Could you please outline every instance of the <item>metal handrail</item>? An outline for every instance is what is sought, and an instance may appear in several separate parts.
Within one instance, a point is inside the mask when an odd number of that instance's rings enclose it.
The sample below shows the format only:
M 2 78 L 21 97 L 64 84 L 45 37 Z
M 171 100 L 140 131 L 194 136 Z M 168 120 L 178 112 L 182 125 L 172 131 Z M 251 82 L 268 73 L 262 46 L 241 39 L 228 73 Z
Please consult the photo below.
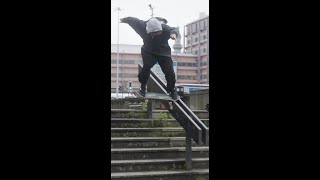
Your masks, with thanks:
M 199 145 L 208 145 L 209 141 L 209 129 L 191 110 L 180 98 L 176 101 L 170 102 L 166 100 L 163 100 L 163 104 L 184 129 L 186 133 L 186 169 L 192 169 L 192 152 L 191 145 L 192 139 Z M 149 92 L 163 93 L 167 94 L 166 89 L 166 85 L 160 77 L 151 69 L 150 76 L 147 83 L 147 88 Z M 139 71 L 142 69 L 143 65 L 139 63 Z M 148 108 L 148 111 L 152 111 L 152 108 Z

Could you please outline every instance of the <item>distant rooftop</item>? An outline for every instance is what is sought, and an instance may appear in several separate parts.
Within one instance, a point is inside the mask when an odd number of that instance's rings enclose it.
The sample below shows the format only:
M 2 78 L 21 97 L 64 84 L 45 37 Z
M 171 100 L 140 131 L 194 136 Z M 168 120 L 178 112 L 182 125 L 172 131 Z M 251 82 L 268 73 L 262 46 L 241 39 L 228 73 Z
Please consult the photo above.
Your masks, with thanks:
M 141 49 L 142 45 L 137 45 L 123 44 L 119 44 L 119 53 L 130 53 L 137 54 L 135 53 L 139 54 L 141 53 Z M 189 53 L 175 53 L 173 50 L 171 54 L 174 56 L 174 55 L 185 56 L 195 56 L 197 55 L 193 55 Z M 117 44 L 111 44 L 111 53 L 117 53 Z
M 209 18 L 209 15 L 207 15 L 203 12 L 200 12 L 199 15 L 198 19 L 191 22 L 185 25 L 186 26 L 199 21 L 206 18 Z
M 135 45 L 123 44 L 119 44 L 119 53 L 139 53 L 139 54 L 141 53 L 141 49 L 142 45 Z M 111 44 L 111 52 L 112 52 L 116 53 L 117 51 L 117 44 Z

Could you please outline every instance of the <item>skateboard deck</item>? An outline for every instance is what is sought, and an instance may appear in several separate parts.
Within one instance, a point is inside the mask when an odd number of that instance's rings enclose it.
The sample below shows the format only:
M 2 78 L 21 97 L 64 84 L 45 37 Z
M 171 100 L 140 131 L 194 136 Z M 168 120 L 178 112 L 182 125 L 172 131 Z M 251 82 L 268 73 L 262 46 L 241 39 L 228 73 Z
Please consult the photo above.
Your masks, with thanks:
M 161 100 L 176 101 L 180 99 L 179 95 L 178 98 L 176 100 L 172 99 L 169 95 L 160 93 L 147 92 L 145 97 L 142 96 L 138 93 L 140 92 L 135 92 L 135 96 L 136 95 L 139 97 L 146 99 L 152 99 Z

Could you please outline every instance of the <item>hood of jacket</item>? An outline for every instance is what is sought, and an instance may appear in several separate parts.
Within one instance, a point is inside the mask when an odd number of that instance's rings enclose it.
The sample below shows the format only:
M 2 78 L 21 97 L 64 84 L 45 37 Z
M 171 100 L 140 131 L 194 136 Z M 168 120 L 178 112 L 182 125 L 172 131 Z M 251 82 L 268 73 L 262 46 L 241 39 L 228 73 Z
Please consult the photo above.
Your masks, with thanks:
M 146 28 L 147 33 L 155 32 L 159 31 L 162 31 L 162 24 L 164 24 L 164 22 L 160 21 L 159 20 L 155 18 L 151 18 L 147 23 Z

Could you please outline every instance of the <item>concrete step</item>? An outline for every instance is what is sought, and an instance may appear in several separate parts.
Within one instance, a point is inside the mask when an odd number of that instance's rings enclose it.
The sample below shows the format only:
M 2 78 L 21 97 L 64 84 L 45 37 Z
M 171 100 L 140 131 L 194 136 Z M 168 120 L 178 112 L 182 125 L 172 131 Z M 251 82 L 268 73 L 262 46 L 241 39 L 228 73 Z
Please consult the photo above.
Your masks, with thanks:
M 164 125 L 168 125 L 165 127 L 181 127 L 177 120 L 173 119 L 170 119 L 162 121 L 163 122 L 162 124 L 160 120 L 156 119 L 146 119 L 128 118 L 111 118 L 111 128 L 143 128 L 160 127 L 164 127 Z M 201 119 L 203 123 L 209 127 L 209 119 Z
M 123 172 L 115 173 L 111 173 L 111 179 L 116 180 L 209 180 L 209 169 L 192 169 L 194 170 L 189 170 L 169 171 L 153 171 L 133 172 L 129 172 L 121 173 Z
M 146 119 L 147 117 L 147 111 L 145 110 L 129 109 L 111 109 L 111 118 L 135 118 Z
M 185 170 L 185 158 L 181 158 L 177 159 L 157 159 L 135 160 L 115 160 L 111 161 L 111 172 L 129 172 L 150 171 L 168 171 L 181 170 Z M 193 158 L 192 161 L 192 168 L 195 169 L 201 169 L 208 168 L 209 166 L 209 158 Z
M 147 112 L 146 110 L 130 109 L 111 109 L 111 118 L 135 118 L 146 119 L 147 117 Z M 205 110 L 192 110 L 193 112 L 198 118 L 203 119 L 208 119 L 209 117 L 209 113 Z M 152 112 L 152 116 L 155 120 L 156 119 L 159 117 L 160 112 L 165 113 L 170 113 L 166 110 L 153 110 Z
M 168 127 L 164 128 L 111 128 L 111 137 L 185 137 L 185 130 L 181 127 L 182 128 L 176 127 Z
M 148 159 L 168 159 L 173 158 L 171 159 L 180 158 L 185 158 L 186 154 L 185 147 L 172 147 L 168 148 L 129 148 L 125 149 L 121 148 L 112 148 L 111 151 L 111 160 L 129 160 Z M 192 147 L 192 158 L 205 158 L 209 157 L 209 147 Z
M 113 137 L 115 138 L 111 138 L 111 148 L 147 148 L 166 147 L 185 147 L 186 138 L 184 137 Z M 192 139 L 192 146 L 198 146 Z

